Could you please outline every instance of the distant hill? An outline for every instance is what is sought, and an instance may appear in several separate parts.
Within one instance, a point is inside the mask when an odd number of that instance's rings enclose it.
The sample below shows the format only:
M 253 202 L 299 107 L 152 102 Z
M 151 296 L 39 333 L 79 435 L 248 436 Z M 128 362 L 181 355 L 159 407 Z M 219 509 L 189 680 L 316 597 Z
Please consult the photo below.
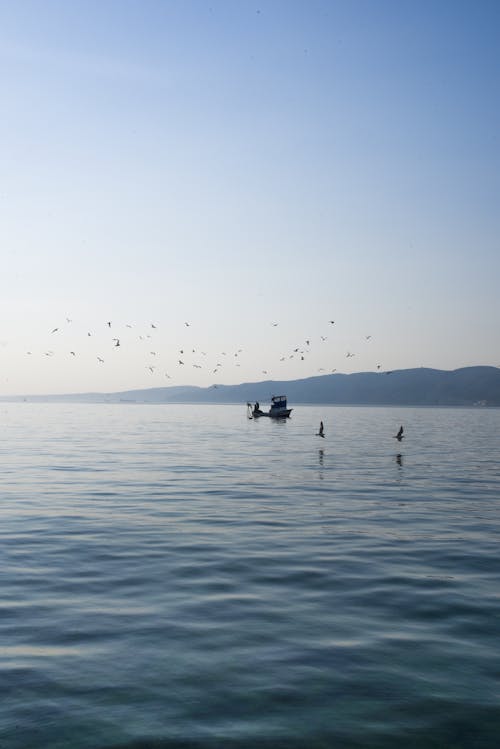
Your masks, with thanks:
M 242 403 L 260 401 L 263 406 L 268 403 L 272 395 L 286 394 L 290 405 L 305 403 L 316 404 L 366 405 L 469 406 L 475 405 L 500 406 L 500 369 L 489 366 L 475 366 L 450 371 L 425 368 L 399 370 L 381 373 L 368 372 L 349 374 L 331 374 L 290 381 L 267 381 L 234 385 L 220 385 L 207 388 L 185 386 L 154 388 L 113 393 L 92 393 L 52 396 L 33 396 L 2 398 L 11 401 L 28 400 L 32 402 L 94 402 L 179 403 Z

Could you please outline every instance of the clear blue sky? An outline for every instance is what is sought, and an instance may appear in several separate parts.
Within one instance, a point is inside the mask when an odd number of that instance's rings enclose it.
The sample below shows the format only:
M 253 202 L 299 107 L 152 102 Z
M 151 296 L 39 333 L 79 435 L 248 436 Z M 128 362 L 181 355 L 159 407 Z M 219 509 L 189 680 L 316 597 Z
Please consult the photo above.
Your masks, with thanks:
M 2 105 L 0 124 L 0 243 L 3 261 L 0 282 L 0 395 L 117 390 L 139 387 L 298 378 L 334 370 L 345 372 L 425 366 L 447 369 L 476 364 L 500 365 L 500 159 L 499 154 L 500 6 L 497 2 L 315 1 L 64 0 L 0 1 L 0 74 Z

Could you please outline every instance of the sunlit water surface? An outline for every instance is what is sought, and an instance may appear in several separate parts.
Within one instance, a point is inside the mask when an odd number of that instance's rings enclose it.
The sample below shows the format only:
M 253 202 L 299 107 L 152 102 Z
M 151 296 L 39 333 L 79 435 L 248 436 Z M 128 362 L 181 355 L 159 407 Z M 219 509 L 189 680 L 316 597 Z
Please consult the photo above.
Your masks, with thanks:
M 2 403 L 0 527 L 0 745 L 1 749 L 134 747 L 320 749 L 361 747 L 400 748 L 497 748 L 500 740 L 500 410 L 481 409 L 412 409 L 296 407 L 289 422 L 248 421 L 244 406 L 55 405 Z M 403 423 L 406 438 L 399 444 L 393 437 Z M 321 418 L 325 422 L 325 440 L 315 435 Z

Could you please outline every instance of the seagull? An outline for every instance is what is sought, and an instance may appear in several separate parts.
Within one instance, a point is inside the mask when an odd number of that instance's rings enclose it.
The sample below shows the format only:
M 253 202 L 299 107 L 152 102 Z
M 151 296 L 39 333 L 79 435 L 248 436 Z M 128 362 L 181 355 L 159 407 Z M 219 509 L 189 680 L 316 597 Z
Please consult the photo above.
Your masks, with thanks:
M 74 351 L 70 351 L 70 353 L 71 355 L 76 356 L 76 353 Z
M 319 432 L 315 434 L 317 435 L 315 436 L 319 436 L 323 438 L 325 437 L 324 432 L 324 426 L 322 421 L 320 421 L 320 423 Z
M 111 327 L 111 323 L 112 325 L 111 321 L 108 321 L 107 324 L 110 329 Z
M 151 328 L 156 329 L 156 325 L 152 323 L 151 324 Z
M 116 338 L 115 338 L 111 340 L 115 341 L 115 347 L 119 347 L 120 345 L 120 340 Z
M 178 364 L 181 365 L 185 364 L 184 363 L 183 361 L 179 360 L 178 359 Z
M 54 333 L 58 331 L 60 329 L 56 327 L 57 328 L 55 328 L 50 332 L 53 333 Z
M 98 356 L 97 358 L 100 363 L 104 363 L 104 359 L 102 359 L 102 358 Z
M 401 441 L 403 438 L 404 437 L 403 432 L 403 426 L 400 426 L 400 428 L 398 432 L 394 437 L 395 438 L 399 441 Z
M 186 327 L 188 327 L 191 325 L 187 322 L 184 323 Z

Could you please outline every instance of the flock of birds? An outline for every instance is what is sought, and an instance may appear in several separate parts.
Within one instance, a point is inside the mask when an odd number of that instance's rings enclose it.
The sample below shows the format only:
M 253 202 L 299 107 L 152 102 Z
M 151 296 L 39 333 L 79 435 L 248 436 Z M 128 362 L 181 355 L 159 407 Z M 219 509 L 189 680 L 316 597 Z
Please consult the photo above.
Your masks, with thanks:
M 180 346 L 174 350 L 169 346 L 167 366 L 162 360 L 159 325 L 153 322 L 148 323 L 146 327 L 139 328 L 129 323 L 116 325 L 110 320 L 105 320 L 99 329 L 86 331 L 86 338 L 99 341 L 100 349 L 93 352 L 97 365 L 102 366 L 108 361 L 109 349 L 115 350 L 130 346 L 134 339 L 143 343 L 146 347 L 144 351 L 143 367 L 150 375 L 161 374 L 168 379 L 172 379 L 174 371 L 180 372 L 185 367 L 201 370 L 215 376 L 232 361 L 234 366 L 239 367 L 244 357 L 244 349 L 240 348 L 212 353 L 195 348 L 192 344 Z M 280 364 L 292 360 L 302 362 L 312 358 L 315 343 L 325 344 L 329 337 L 322 334 L 315 339 L 307 338 L 301 343 L 277 356 Z M 76 358 L 89 352 L 89 347 L 80 340 L 79 346 L 75 346 L 76 338 L 72 337 L 72 346 L 63 351 L 67 356 Z M 65 328 L 72 325 L 73 319 L 66 317 L 65 322 L 50 329 L 49 334 L 56 339 L 59 335 L 66 340 Z M 315 370 L 319 373 L 335 373 L 337 368 L 320 367 Z M 43 356 L 51 358 L 57 354 L 53 347 L 42 351 Z M 267 377 L 280 375 L 275 369 L 271 374 L 270 369 L 261 369 L 260 373 Z M 344 353 L 347 360 L 352 358 L 357 354 L 349 350 Z M 363 339 L 364 345 L 372 340 L 372 335 L 365 335 Z M 191 322 L 185 321 L 182 327 L 186 331 L 191 328 Z M 279 327 L 279 322 L 270 322 L 271 327 L 275 328 Z M 321 357 L 332 356 L 324 351 L 320 351 Z M 376 363 L 375 368 L 379 372 L 383 365 Z M 335 325 L 335 320 L 327 320 L 330 326 Z M 103 335 L 106 331 L 110 335 L 103 341 Z M 33 355 L 33 350 L 28 350 L 26 355 Z M 192 330 L 189 338 L 193 339 Z M 317 359 L 317 349 L 314 353 Z
M 311 346 L 311 339 L 305 339 L 304 344 L 295 347 L 287 354 L 280 356 L 280 362 L 296 358 L 304 362 Z M 177 355 L 177 367 L 185 366 L 187 359 L 186 354 L 197 354 L 203 357 L 207 357 L 207 352 L 198 350 L 183 345 L 178 351 L 182 358 Z M 157 330 L 159 325 L 151 322 L 147 333 L 144 331 L 136 336 L 141 341 L 149 341 Z M 123 338 L 115 335 L 110 337 L 108 342 L 115 349 L 122 347 Z M 404 437 L 404 429 L 401 425 L 394 437 L 400 443 Z M 321 421 L 316 435 L 325 439 L 325 434 L 323 421 Z M 217 361 L 215 365 L 211 370 L 213 375 L 218 373 L 223 366 L 222 362 Z M 148 362 L 145 367 L 152 374 L 156 373 L 157 365 Z M 51 329 L 50 336 L 62 332 L 59 325 Z M 240 348 L 232 353 L 232 358 L 237 359 L 244 350 Z M 113 322 L 108 320 L 103 324 L 109 332 L 113 327 Z M 97 364 L 104 364 L 106 359 L 101 355 L 96 355 Z M 54 350 L 50 349 L 43 352 L 45 356 L 50 357 L 55 355 Z M 204 365 L 195 362 L 190 364 L 194 368 L 203 369 Z M 156 357 L 158 353 L 156 350 L 149 350 L 149 356 Z M 354 357 L 355 353 L 347 351 L 345 355 L 348 359 Z M 73 357 L 77 356 L 77 351 L 72 349 L 67 353 Z M 227 352 L 223 351 L 216 358 L 227 357 Z M 91 338 L 95 332 L 87 330 L 87 338 Z M 364 339 L 367 343 L 372 339 L 372 335 L 366 335 Z M 327 341 L 327 336 L 321 335 L 320 339 L 323 343 Z M 66 316 L 66 324 L 69 325 L 74 321 Z M 185 321 L 184 328 L 190 328 L 192 323 Z M 133 329 L 132 325 L 128 323 L 124 327 L 129 330 Z M 280 324 L 272 321 L 271 326 L 275 328 Z M 165 371 L 165 377 L 171 380 L 171 375 Z M 328 320 L 329 325 L 334 325 L 336 320 Z M 262 370 L 262 374 L 269 375 L 268 370 Z M 376 364 L 376 369 L 381 370 L 381 364 Z M 318 372 L 325 372 L 325 368 L 319 368 Z M 331 373 L 337 372 L 336 368 L 332 368 Z M 32 351 L 26 351 L 27 355 L 32 355 Z M 235 366 L 240 366 L 239 362 L 235 362 Z M 391 374 L 390 370 L 385 374 Z

